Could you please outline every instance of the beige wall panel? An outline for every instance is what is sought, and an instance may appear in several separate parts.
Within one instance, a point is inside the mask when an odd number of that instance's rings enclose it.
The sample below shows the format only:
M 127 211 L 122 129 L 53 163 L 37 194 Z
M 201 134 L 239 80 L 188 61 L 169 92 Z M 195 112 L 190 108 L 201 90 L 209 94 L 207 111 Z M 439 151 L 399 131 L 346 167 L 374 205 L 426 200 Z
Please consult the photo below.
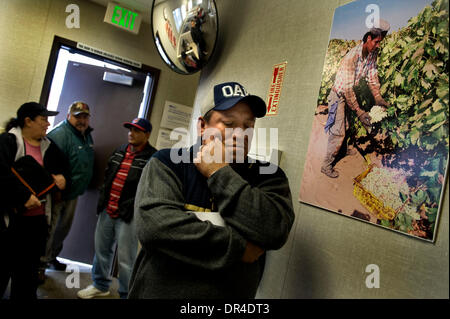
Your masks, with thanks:
M 3 8 L 0 12 L 0 38 L 2 42 L 2 47 L 0 53 L 0 74 L 2 75 L 0 79 L 0 127 L 3 127 L 4 122 L 12 116 L 14 116 L 17 108 L 23 101 L 28 100 L 35 70 L 42 37 L 42 32 L 37 31 L 44 29 L 47 19 L 47 15 L 50 4 L 50 1 L 37 1 L 18 0 L 2 2 Z

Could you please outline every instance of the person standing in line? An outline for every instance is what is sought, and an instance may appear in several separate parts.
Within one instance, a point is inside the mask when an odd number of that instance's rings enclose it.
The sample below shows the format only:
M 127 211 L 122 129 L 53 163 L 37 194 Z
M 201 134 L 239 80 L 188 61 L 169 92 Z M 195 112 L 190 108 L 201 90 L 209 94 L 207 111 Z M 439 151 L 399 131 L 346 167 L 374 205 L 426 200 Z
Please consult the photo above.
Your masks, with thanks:
M 92 179 L 94 163 L 94 157 L 93 140 L 91 135 L 92 129 L 89 125 L 90 117 L 91 113 L 89 107 L 86 103 L 77 101 L 71 104 L 66 120 L 62 121 L 48 133 L 48 137 L 59 147 L 69 160 L 70 166 L 70 175 L 71 181 L 63 195 L 63 201 L 56 206 L 54 212 L 54 218 L 51 225 L 45 255 L 40 258 L 44 266 L 49 266 L 57 270 L 65 270 L 66 265 L 60 262 L 56 259 L 63 247 L 63 243 L 69 232 L 72 224 L 76 207 L 78 197 L 84 193 Z M 46 268 L 41 266 L 39 275 L 42 282 L 45 278 L 44 273 Z
M 376 104 L 384 108 L 388 107 L 388 103 L 381 97 L 377 66 L 377 57 L 381 43 L 389 30 L 390 26 L 387 21 L 380 19 L 379 28 L 373 28 L 366 32 L 361 43 L 349 51 L 343 59 L 336 74 L 336 78 L 328 98 L 329 113 L 325 128 L 325 132 L 329 134 L 326 152 L 321 168 L 322 173 L 331 178 L 337 178 L 339 175 L 338 171 L 334 169 L 334 163 L 344 143 L 348 126 L 348 112 L 347 108 L 355 112 L 357 117 L 364 127 L 369 131 L 371 126 L 371 117 L 358 103 L 354 88 L 359 82 L 363 78 L 367 79 L 368 85 Z M 346 149 L 346 155 L 352 155 L 356 154 L 355 149 Z
M 151 124 L 147 119 L 137 118 L 130 122 L 124 123 L 124 127 L 128 128 L 128 143 L 117 148 L 109 159 L 105 174 L 104 184 L 101 188 L 97 211 L 99 215 L 95 235 L 95 253 L 92 271 L 92 278 L 93 284 L 77 292 L 78 298 L 87 299 L 110 295 L 109 288 L 112 281 L 109 277 L 114 257 L 114 247 L 117 242 L 119 273 L 119 294 L 121 298 L 127 298 L 129 280 L 138 249 L 138 242 L 135 231 L 134 218 L 134 203 L 137 186 L 143 169 L 150 158 L 157 150 L 148 143 L 152 128 Z
M 163 149 L 154 154 L 144 169 L 137 190 L 135 204 L 136 232 L 142 247 L 136 260 L 130 282 L 129 299 L 156 298 L 166 299 L 241 298 L 254 298 L 265 268 L 265 251 L 280 249 L 286 242 L 294 220 L 294 213 L 288 180 L 282 169 L 274 165 L 275 169 L 267 174 L 262 173 L 263 163 L 250 160 L 247 156 L 251 142 L 251 136 L 242 134 L 248 130 L 253 131 L 256 119 L 266 115 L 266 104 L 260 97 L 248 94 L 244 87 L 235 81 L 215 85 L 201 109 L 198 125 L 201 141 L 189 148 Z M 181 153 L 186 155 L 180 162 L 176 155 Z M 218 154 L 217 161 L 210 160 Z M 209 132 L 215 132 L 215 140 Z
M 52 208 L 57 193 L 65 188 L 69 180 L 69 163 L 59 148 L 45 136 L 49 125 L 48 116 L 55 116 L 59 112 L 49 111 L 41 104 L 34 102 L 29 102 L 22 105 L 17 112 L 17 117 L 12 119 L 7 123 L 5 133 L 0 134 L 0 199 L 2 206 L 0 213 L 0 252 L 1 256 L 0 269 L 0 298 L 2 298 L 11 278 L 11 299 L 37 299 L 36 293 L 38 284 L 37 278 L 40 256 L 44 253 L 48 227 L 51 218 Z
M 200 61 L 203 60 L 208 53 L 206 50 L 206 43 L 204 39 L 203 34 L 201 30 L 201 20 L 196 17 L 196 18 L 192 19 L 190 23 L 191 23 L 191 28 L 190 30 L 192 39 L 198 47 L 199 59 Z

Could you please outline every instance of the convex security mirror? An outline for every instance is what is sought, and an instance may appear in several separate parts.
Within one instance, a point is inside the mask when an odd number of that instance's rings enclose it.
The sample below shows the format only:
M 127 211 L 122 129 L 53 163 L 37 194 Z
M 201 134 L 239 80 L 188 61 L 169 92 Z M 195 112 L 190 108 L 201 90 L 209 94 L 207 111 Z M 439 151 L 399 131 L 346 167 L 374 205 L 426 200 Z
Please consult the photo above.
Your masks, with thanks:
M 216 6 L 214 0 L 154 0 L 152 8 L 152 31 L 155 43 L 159 53 L 162 58 L 169 67 L 176 72 L 183 74 L 192 74 L 200 70 L 209 60 L 214 50 L 218 33 L 218 20 Z

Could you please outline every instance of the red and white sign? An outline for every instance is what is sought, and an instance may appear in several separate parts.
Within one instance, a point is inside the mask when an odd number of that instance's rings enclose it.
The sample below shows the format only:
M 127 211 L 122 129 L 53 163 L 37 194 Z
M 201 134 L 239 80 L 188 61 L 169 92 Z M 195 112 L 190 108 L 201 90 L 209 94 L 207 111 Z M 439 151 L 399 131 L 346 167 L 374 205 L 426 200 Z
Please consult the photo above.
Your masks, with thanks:
M 176 48 L 176 38 L 173 31 L 171 24 L 169 20 L 166 20 L 165 27 L 166 32 L 169 39 L 169 41 L 173 47 L 174 48 Z
M 267 111 L 266 115 L 278 115 L 278 107 L 280 99 L 281 91 L 282 86 L 286 70 L 287 61 L 279 64 L 274 65 L 273 69 L 271 82 L 269 88 L 268 96 L 267 101 Z

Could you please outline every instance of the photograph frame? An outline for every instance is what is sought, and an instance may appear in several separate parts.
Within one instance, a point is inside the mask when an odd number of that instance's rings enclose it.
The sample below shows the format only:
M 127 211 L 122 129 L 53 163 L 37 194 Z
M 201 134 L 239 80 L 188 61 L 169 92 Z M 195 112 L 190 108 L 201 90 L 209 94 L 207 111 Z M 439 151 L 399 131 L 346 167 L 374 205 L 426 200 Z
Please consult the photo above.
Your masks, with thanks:
M 375 1 L 359 0 L 336 8 L 327 49 L 322 77 L 301 184 L 299 198 L 300 202 L 429 242 L 435 242 L 439 221 L 442 214 L 443 195 L 448 185 L 448 121 L 448 0 L 414 0 L 412 4 L 403 0 L 390 1 L 383 0 Z M 361 46 L 358 52 L 364 52 L 367 43 L 361 39 L 373 27 L 378 18 L 378 30 L 387 22 L 388 32 L 381 42 L 377 53 L 375 67 L 379 86 L 374 85 L 373 76 L 369 70 L 364 76 L 364 58 L 354 59 L 355 67 L 347 73 L 354 74 L 350 94 L 348 89 L 336 90 L 337 96 L 330 100 L 331 92 L 343 82 L 344 58 L 348 60 L 351 53 Z M 324 130 L 330 123 L 330 113 L 338 113 L 331 125 L 343 125 L 335 135 L 345 135 L 338 142 L 328 137 L 334 133 Z M 378 101 L 386 102 L 386 106 L 382 105 L 385 119 L 377 119 L 380 113 L 371 112 Z M 365 125 L 360 117 L 369 114 L 370 125 Z M 324 158 L 333 153 L 332 164 Z M 330 101 L 338 106 L 334 109 L 330 106 Z M 363 73 L 359 80 L 358 72 Z

